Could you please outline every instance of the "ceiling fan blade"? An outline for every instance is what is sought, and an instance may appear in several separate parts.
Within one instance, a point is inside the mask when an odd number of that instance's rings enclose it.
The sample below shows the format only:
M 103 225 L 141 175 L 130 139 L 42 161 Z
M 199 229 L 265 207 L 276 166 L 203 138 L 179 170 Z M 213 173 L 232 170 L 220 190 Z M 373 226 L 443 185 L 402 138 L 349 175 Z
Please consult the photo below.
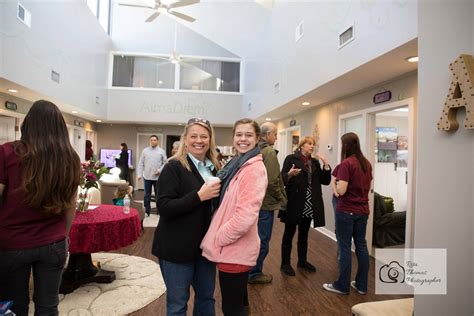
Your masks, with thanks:
M 191 5 L 200 2 L 200 0 L 184 0 L 180 1 L 174 2 L 168 5 L 168 6 L 170 9 L 180 7 Z
M 151 22 L 157 18 L 160 14 L 160 13 L 161 12 L 157 11 L 154 13 L 149 17 L 144 21 L 146 22 Z
M 194 22 L 195 20 L 196 19 L 192 17 L 178 12 L 169 10 L 168 13 L 173 15 L 177 17 L 185 20 L 189 22 Z
M 131 4 L 123 3 L 118 3 L 118 5 L 124 6 L 135 7 L 144 8 L 148 8 L 152 9 L 153 7 L 148 6 L 144 5 Z

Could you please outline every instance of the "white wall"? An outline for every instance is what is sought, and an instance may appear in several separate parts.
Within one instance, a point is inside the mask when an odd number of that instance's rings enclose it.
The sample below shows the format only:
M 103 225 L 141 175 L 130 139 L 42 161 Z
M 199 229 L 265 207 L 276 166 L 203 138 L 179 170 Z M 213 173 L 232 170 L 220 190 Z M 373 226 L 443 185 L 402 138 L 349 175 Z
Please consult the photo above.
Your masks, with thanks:
M 242 95 L 233 95 L 213 93 L 171 92 L 124 90 L 123 89 L 109 89 L 109 105 L 107 117 L 110 120 L 126 122 L 152 122 L 156 124 L 186 123 L 188 119 L 194 117 L 205 118 L 209 120 L 215 125 L 231 125 L 239 118 L 241 118 L 240 107 Z
M 145 9 L 121 6 L 114 2 L 113 9 L 113 16 L 111 28 L 111 34 L 114 46 L 114 50 L 118 51 L 135 52 L 155 54 L 169 54 L 173 51 L 174 45 L 175 23 L 177 23 L 177 51 L 182 55 L 212 56 L 217 57 L 239 57 L 213 42 L 164 14 L 162 14 L 152 22 L 146 24 L 145 20 L 155 11 Z
M 320 135 L 320 148 L 319 152 L 327 158 L 333 167 L 338 163 L 338 119 L 340 115 L 375 106 L 372 101 L 373 95 L 381 91 L 379 86 L 370 89 L 323 106 L 316 107 L 305 111 L 303 105 L 301 112 L 296 114 L 292 117 L 277 122 L 278 129 L 283 129 L 289 127 L 289 123 L 291 119 L 296 119 L 296 125 L 301 125 L 301 136 L 312 135 L 316 123 L 318 127 Z M 415 109 L 417 102 L 417 77 L 416 73 L 412 73 L 391 82 L 383 83 L 383 87 L 391 91 L 393 96 L 397 96 L 401 95 L 405 98 L 409 98 L 413 97 L 415 100 Z M 330 231 L 334 231 L 335 226 L 334 221 L 333 209 L 331 203 L 331 190 L 329 186 L 323 186 L 323 196 L 325 208 L 326 228 Z M 327 144 L 333 144 L 333 150 L 327 151 Z
M 0 77 L 3 77 L 3 58 L 4 60 L 3 53 L 3 45 L 4 23 L 5 17 L 3 16 L 5 12 L 5 6 L 4 1 L 0 1 Z
M 415 315 L 474 315 L 474 249 L 473 245 L 474 209 L 473 197 L 474 161 L 474 130 L 465 130 L 461 124 L 458 131 L 450 133 L 437 130 L 436 125 L 442 110 L 451 80 L 451 73 L 448 67 L 460 54 L 474 54 L 474 37 L 473 22 L 474 0 L 454 0 L 450 1 L 438 0 L 418 0 L 418 46 L 420 59 L 419 68 L 419 100 L 417 126 L 418 140 L 416 199 L 415 227 L 414 234 L 415 247 L 428 248 L 447 248 L 447 295 L 417 296 L 415 300 Z M 465 118 L 460 114 L 457 121 Z
M 349 1 L 276 1 L 261 40 L 250 55 L 245 58 L 245 82 L 246 96 L 242 109 L 243 116 L 257 117 L 270 110 L 286 103 L 399 46 L 417 37 L 416 13 L 417 9 L 415 0 L 397 1 Z M 353 22 L 355 26 L 355 40 L 340 50 L 338 48 L 338 34 Z M 295 27 L 304 19 L 305 34 L 299 42 L 295 43 Z M 275 82 L 280 82 L 280 93 L 274 94 Z M 251 101 L 252 111 L 248 112 L 247 105 Z
M 17 1 L 4 1 L 0 13 L 2 29 L 0 36 L 3 65 L 2 77 L 27 87 L 64 103 L 79 107 L 84 111 L 95 115 L 102 116 L 106 113 L 107 97 L 106 84 L 108 64 L 108 53 L 111 47 L 111 41 L 92 14 L 83 0 L 56 1 L 52 0 L 37 1 L 31 0 L 25 0 L 20 2 L 32 15 L 31 29 L 27 27 L 16 18 L 16 11 Z M 60 84 L 51 80 L 51 69 L 60 73 Z M 96 105 L 96 95 L 100 98 L 100 104 Z

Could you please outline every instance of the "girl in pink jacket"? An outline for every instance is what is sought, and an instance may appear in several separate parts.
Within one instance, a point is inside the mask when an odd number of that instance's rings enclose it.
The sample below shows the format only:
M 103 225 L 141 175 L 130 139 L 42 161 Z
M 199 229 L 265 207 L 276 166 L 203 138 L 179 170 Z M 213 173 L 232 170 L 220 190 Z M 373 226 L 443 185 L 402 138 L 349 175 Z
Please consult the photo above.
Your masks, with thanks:
M 233 135 L 233 144 L 238 153 L 224 168 L 219 171 L 218 176 L 222 181 L 221 186 L 220 205 L 213 218 L 210 227 L 201 244 L 203 250 L 202 255 L 211 261 L 217 263 L 222 300 L 222 310 L 225 316 L 244 314 L 244 306 L 248 307 L 247 283 L 249 271 L 256 263 L 260 248 L 260 243 L 257 226 L 259 212 L 267 187 L 267 175 L 260 150 L 257 145 L 261 129 L 255 121 L 248 119 L 241 119 L 234 124 Z

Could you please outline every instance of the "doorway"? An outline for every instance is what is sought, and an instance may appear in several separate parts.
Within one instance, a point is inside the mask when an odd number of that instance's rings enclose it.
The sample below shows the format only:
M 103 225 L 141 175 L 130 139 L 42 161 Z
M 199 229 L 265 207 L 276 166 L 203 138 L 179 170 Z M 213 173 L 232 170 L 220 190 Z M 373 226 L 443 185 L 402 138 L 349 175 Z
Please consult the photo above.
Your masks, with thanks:
M 292 154 L 297 150 L 299 142 L 301 135 L 301 126 L 294 126 L 289 128 L 283 129 L 278 131 L 278 136 L 276 141 L 274 147 L 278 149 L 278 156 L 277 156 L 280 166 L 283 166 L 283 163 L 287 155 Z
M 414 202 L 414 176 L 415 172 L 414 157 L 415 153 L 413 149 L 416 147 L 414 133 L 414 102 L 413 98 L 407 99 L 369 108 L 363 110 L 342 115 L 339 118 L 339 138 L 346 132 L 354 132 L 358 134 L 360 139 L 362 151 L 373 167 L 374 179 L 372 183 L 372 188 L 369 194 L 369 201 L 370 213 L 368 222 L 366 239 L 369 246 L 369 253 L 372 253 L 374 217 L 374 190 L 385 190 L 385 187 L 397 187 L 397 191 L 388 193 L 399 196 L 397 204 L 401 211 L 406 211 L 405 247 L 413 247 L 413 232 L 412 228 L 413 224 L 414 212 L 413 208 Z M 391 126 L 377 126 L 389 124 L 381 118 L 396 109 L 404 109 L 395 111 L 399 113 L 397 117 L 404 117 L 405 123 L 401 129 L 402 134 L 396 136 L 396 151 L 398 151 L 398 141 L 401 141 L 400 148 L 408 148 L 400 150 L 400 156 L 398 153 L 392 153 L 392 157 L 382 154 L 380 160 L 386 160 L 391 161 L 379 166 L 379 160 L 377 131 L 377 127 L 393 127 Z M 391 178 L 384 177 L 384 171 L 388 171 L 388 169 L 392 169 Z M 387 138 L 391 139 L 395 136 L 392 134 Z M 339 156 L 341 148 L 339 140 Z M 387 132 L 393 132 L 393 130 L 388 129 Z M 401 145 L 405 142 L 410 145 Z M 385 131 L 379 129 L 379 133 Z M 401 182 L 400 186 L 396 185 Z M 397 136 L 401 136 L 400 140 Z

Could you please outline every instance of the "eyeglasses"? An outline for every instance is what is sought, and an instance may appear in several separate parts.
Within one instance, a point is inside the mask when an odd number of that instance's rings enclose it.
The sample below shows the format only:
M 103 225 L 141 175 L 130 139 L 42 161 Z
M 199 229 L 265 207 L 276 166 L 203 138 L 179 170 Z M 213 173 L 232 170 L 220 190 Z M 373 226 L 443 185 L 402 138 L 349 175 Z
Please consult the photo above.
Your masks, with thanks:
M 196 118 L 192 118 L 188 120 L 187 125 L 189 125 L 195 123 L 202 123 L 208 126 L 209 127 L 210 127 L 210 123 L 209 120 L 205 119 Z

